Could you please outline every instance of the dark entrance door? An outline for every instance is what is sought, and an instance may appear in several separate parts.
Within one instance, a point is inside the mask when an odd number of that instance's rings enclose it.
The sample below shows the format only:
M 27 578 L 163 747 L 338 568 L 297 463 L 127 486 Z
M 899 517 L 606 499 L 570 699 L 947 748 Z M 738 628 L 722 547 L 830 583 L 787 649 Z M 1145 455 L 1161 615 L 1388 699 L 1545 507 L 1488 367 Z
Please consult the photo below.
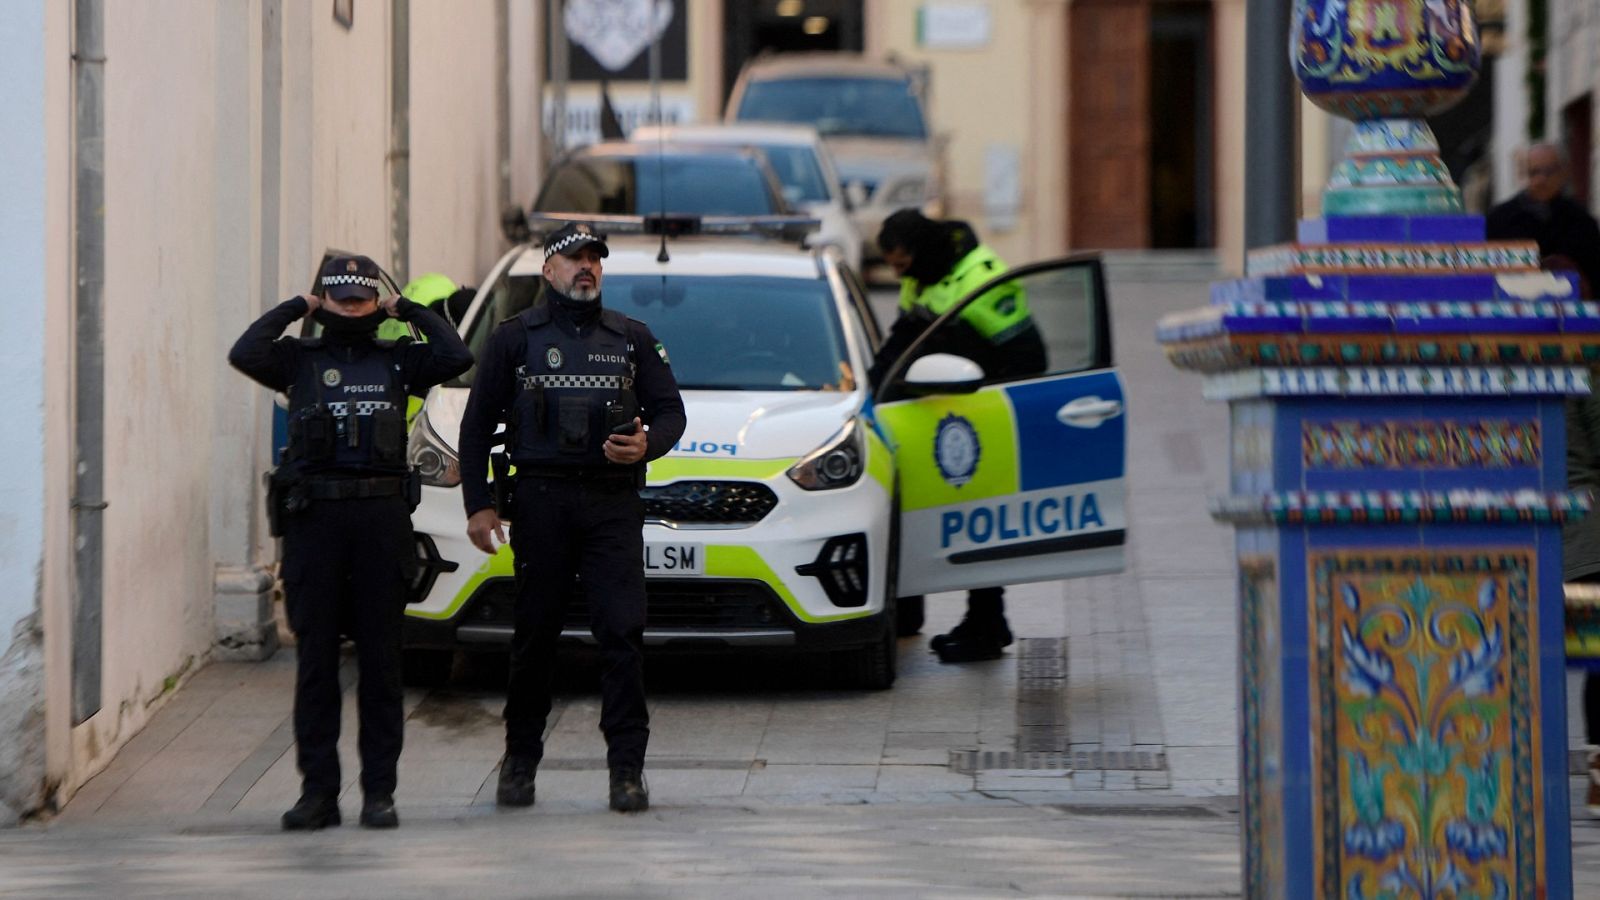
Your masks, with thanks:
M 1076 0 L 1069 9 L 1070 84 L 1069 169 L 1070 240 L 1074 247 L 1100 249 L 1143 248 L 1149 246 L 1150 158 L 1149 74 L 1150 6 L 1148 0 Z
M 1213 245 L 1212 77 L 1210 4 L 1194 2 L 1157 2 L 1151 8 L 1150 69 L 1150 246 L 1157 248 L 1209 247 Z
M 863 0 L 724 0 L 724 78 L 722 96 L 725 101 L 745 61 L 764 52 L 849 51 L 860 52 L 863 47 Z

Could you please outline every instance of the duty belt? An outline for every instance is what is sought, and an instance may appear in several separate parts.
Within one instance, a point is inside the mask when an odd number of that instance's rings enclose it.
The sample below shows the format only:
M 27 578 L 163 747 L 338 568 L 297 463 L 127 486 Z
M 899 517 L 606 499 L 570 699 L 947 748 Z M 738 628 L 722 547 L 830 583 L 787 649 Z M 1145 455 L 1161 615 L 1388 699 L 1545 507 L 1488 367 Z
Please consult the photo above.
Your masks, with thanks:
M 310 500 L 340 500 L 373 498 L 393 496 L 404 496 L 407 492 L 405 477 L 374 477 L 354 479 L 324 479 L 312 480 L 307 484 Z
M 633 482 L 636 476 L 633 466 L 616 466 L 609 468 L 542 466 L 523 466 L 517 468 L 515 474 L 516 478 L 543 478 L 593 483 L 598 482 Z

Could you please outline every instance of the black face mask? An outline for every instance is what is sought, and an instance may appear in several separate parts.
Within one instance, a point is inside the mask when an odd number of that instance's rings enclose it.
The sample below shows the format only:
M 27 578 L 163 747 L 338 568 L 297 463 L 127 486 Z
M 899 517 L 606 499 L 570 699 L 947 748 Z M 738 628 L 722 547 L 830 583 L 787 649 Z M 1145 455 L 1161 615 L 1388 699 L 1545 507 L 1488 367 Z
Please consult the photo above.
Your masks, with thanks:
M 353 317 L 343 316 L 324 308 L 318 308 L 313 314 L 313 319 L 323 326 L 324 332 L 329 338 L 337 340 L 352 340 L 371 337 L 389 315 L 382 308 L 366 315 Z

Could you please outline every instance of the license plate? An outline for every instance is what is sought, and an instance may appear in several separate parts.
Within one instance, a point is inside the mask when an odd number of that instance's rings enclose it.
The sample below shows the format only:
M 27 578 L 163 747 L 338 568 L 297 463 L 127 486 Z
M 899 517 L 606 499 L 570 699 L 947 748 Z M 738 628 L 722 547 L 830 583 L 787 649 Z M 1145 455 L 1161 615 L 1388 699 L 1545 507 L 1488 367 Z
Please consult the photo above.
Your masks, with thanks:
M 704 575 L 704 545 L 698 543 L 646 543 L 644 547 L 644 566 L 646 575 L 673 576 Z

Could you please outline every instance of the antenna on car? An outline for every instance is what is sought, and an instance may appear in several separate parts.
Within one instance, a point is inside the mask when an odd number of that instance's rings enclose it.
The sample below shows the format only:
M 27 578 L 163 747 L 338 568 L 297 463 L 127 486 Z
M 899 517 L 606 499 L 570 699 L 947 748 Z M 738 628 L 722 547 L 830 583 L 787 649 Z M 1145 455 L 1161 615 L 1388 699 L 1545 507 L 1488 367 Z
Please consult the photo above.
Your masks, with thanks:
M 662 31 L 658 30 L 653 37 L 649 47 L 648 63 L 651 88 L 651 104 L 656 126 L 657 148 L 659 215 L 664 218 L 667 214 L 665 199 L 664 166 L 664 130 L 665 126 L 660 97 L 660 66 L 659 43 Z M 668 263 L 670 259 L 667 248 L 666 229 L 662 229 L 660 243 L 657 259 L 657 263 Z

